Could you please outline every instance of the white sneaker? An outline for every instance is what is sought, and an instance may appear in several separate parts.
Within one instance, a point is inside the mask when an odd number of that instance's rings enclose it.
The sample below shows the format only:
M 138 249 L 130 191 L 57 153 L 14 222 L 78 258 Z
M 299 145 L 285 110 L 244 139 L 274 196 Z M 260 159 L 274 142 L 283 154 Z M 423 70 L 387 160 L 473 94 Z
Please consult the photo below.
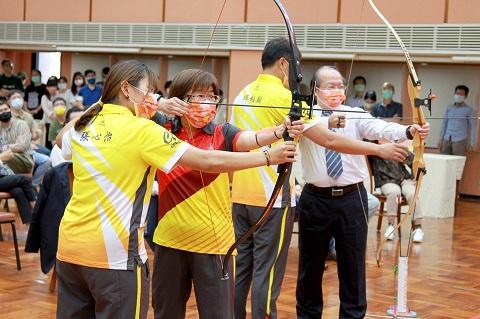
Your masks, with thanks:
M 424 233 L 421 227 L 417 227 L 413 232 L 413 241 L 417 243 L 422 243 L 424 238 Z
M 389 223 L 385 231 L 384 236 L 387 240 L 393 240 L 394 238 L 394 225 Z

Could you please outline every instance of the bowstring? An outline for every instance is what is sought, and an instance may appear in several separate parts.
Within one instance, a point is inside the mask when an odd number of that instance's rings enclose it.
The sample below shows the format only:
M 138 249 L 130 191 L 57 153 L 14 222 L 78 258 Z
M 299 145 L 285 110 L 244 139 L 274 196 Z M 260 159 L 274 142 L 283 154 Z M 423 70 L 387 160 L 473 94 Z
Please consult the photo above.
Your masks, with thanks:
M 216 230 L 215 224 L 212 213 L 208 198 L 207 192 L 205 188 L 205 183 L 202 171 L 199 171 L 202 184 L 202 187 L 209 214 L 210 223 L 211 223 L 214 234 L 215 241 L 216 245 L 217 253 L 221 266 L 222 264 L 222 254 L 220 250 L 219 242 Z M 225 7 L 228 0 L 224 0 L 215 24 L 212 31 L 208 44 L 204 52 L 202 60 L 199 69 L 203 70 L 207 55 L 213 41 L 214 35 L 219 23 Z M 192 141 L 192 145 L 194 146 L 192 136 L 189 137 Z M 191 130 L 190 128 L 189 133 L 191 135 Z M 233 222 L 231 222 L 232 227 L 233 229 Z M 191 129 L 190 123 L 189 124 Z
M 357 190 L 359 199 L 360 197 L 360 202 L 362 205 L 363 216 L 365 217 L 365 223 L 367 226 L 367 234 L 368 232 L 368 200 L 367 203 L 367 211 L 365 211 L 365 204 L 364 206 L 362 195 L 360 191 L 360 185 L 359 187 L 357 183 Z M 348 92 L 348 87 L 349 89 L 350 82 L 352 75 L 353 66 L 353 62 L 355 59 L 355 54 L 352 55 L 352 60 L 350 63 L 350 67 L 348 71 L 347 85 L 346 92 Z M 365 8 L 365 0 L 362 1 L 362 6 L 360 10 L 360 18 L 359 27 L 361 26 L 363 17 L 363 12 Z M 358 41 L 359 29 L 357 29 L 357 30 L 354 42 L 354 49 L 358 47 Z M 354 113 L 352 112 L 345 112 L 348 113 Z M 368 198 L 368 193 L 367 195 L 367 200 Z M 366 113 L 370 113 L 368 112 L 363 112 Z M 360 113 L 359 111 L 356 112 Z

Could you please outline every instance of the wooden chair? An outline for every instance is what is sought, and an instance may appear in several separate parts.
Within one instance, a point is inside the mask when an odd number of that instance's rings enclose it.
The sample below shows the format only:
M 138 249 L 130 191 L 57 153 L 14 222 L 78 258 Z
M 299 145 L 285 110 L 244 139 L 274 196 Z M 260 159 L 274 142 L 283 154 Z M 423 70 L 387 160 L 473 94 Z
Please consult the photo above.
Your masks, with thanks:
M 4 209 L 8 212 L 10 212 L 9 204 L 8 201 L 9 199 L 13 199 L 13 196 L 8 192 L 0 192 L 0 204 L 3 199 L 5 201 L 4 205 Z
M 370 179 L 370 193 L 376 197 L 379 200 L 380 204 L 378 215 L 377 228 L 377 232 L 380 232 L 382 224 L 383 218 L 386 214 L 384 209 L 385 205 L 387 199 L 385 195 L 383 195 L 379 189 L 375 187 L 373 167 L 369 156 L 366 156 L 366 162 L 369 173 Z M 409 205 L 406 199 L 402 194 L 400 202 L 397 209 L 397 223 L 400 223 L 401 217 L 401 212 L 402 206 Z M 401 232 L 399 227 L 399 236 L 401 236 Z
M 3 238 L 1 230 L 1 225 L 4 224 L 10 224 L 12 229 L 12 233 L 14 244 L 16 259 L 17 266 L 17 270 L 21 270 L 20 256 L 19 253 L 17 237 L 16 233 L 15 220 L 15 214 L 8 212 L 0 212 L 0 240 L 4 241 L 3 240 Z

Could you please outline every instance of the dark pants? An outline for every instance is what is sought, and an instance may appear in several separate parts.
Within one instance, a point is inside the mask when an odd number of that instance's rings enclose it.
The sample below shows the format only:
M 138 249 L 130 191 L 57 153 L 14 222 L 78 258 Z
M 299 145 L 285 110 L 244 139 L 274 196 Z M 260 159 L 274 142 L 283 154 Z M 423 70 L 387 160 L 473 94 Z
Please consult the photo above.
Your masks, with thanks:
M 153 241 L 153 238 L 156 227 L 158 223 L 158 196 L 152 196 L 149 205 L 147 213 L 147 224 L 146 228 L 144 232 L 144 238 L 150 248 L 154 253 L 155 250 L 155 245 Z
M 31 180 L 31 179 L 23 175 L 11 175 L 7 176 L 0 176 L 0 191 L 5 192 L 9 192 L 15 200 L 17 205 L 18 210 L 23 223 L 28 223 L 31 221 L 32 209 L 29 202 L 35 201 L 35 195 Z
M 295 215 L 295 209 L 288 207 L 283 208 L 274 208 L 270 215 L 262 226 L 249 238 L 237 248 L 238 254 L 236 259 L 235 282 L 235 319 L 246 319 L 246 304 L 251 284 L 251 319 L 277 318 L 276 301 L 279 295 L 285 271 Z M 236 239 L 242 236 L 258 219 L 265 209 L 261 207 L 238 204 L 233 204 L 233 216 Z
M 222 270 L 221 263 L 224 256 L 212 254 L 202 254 L 155 245 L 155 254 L 152 287 L 152 303 L 154 310 L 154 318 L 159 319 L 181 319 L 185 318 L 187 302 L 190 296 L 193 283 L 199 316 L 202 319 L 233 319 L 233 295 L 233 286 L 232 279 L 222 279 Z M 229 266 L 227 272 L 232 273 L 233 267 Z
M 366 220 L 367 208 L 367 195 L 364 187 L 360 185 L 359 190 L 342 196 L 334 197 L 321 194 L 314 189 L 311 185 L 307 184 L 302 193 L 299 205 L 299 266 L 297 284 L 297 315 L 299 319 L 321 318 L 323 309 L 322 282 L 325 262 L 329 247 L 330 238 L 335 238 L 339 284 L 339 290 L 340 303 L 339 318 L 364 318 L 366 311 L 365 257 L 368 226 Z
M 57 261 L 56 269 L 58 281 L 57 319 L 138 319 L 146 319 L 149 303 L 149 276 L 148 261 L 142 265 L 138 264 L 134 270 L 114 270 L 88 267 Z
M 468 142 L 467 138 L 464 140 L 456 142 L 452 142 L 451 140 L 442 140 L 442 144 L 440 150 L 442 154 L 453 155 L 461 156 L 465 156 L 467 152 Z

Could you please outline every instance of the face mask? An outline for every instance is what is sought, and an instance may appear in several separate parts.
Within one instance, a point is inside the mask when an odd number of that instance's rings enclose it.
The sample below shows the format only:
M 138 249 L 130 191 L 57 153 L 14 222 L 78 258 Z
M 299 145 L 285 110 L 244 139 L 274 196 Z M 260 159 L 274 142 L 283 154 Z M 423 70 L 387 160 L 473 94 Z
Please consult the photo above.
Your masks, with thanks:
M 355 84 L 354 86 L 354 90 L 356 93 L 360 93 L 364 92 L 365 88 L 365 85 L 363 84 Z
M 188 112 L 184 115 L 190 125 L 196 128 L 202 128 L 209 124 L 215 118 L 216 112 L 216 105 L 209 104 L 195 103 L 190 103 L 190 107 Z
M 10 111 L 8 111 L 0 113 L 0 121 L 4 123 L 9 122 L 11 119 L 12 115 Z
M 31 80 L 34 84 L 40 83 L 41 79 L 41 77 L 39 76 L 33 76 L 32 75 Z
M 383 98 L 386 99 L 391 99 L 393 96 L 393 91 L 391 90 L 383 90 Z
M 76 79 L 74 82 L 76 86 L 83 86 L 84 82 L 83 79 L 79 78 L 80 79 Z
M 11 104 L 12 108 L 16 109 L 14 110 L 19 110 L 23 108 L 23 105 L 24 103 L 22 98 L 16 98 L 12 100 Z
M 465 98 L 465 97 L 461 95 L 455 94 L 454 97 L 454 102 L 456 103 L 460 103 L 464 102 Z
M 87 81 L 88 84 L 92 85 L 96 83 L 96 78 L 94 77 L 92 78 L 88 78 Z
M 141 117 L 150 118 L 150 114 L 157 109 L 158 102 L 157 102 L 159 94 L 148 93 L 130 84 L 130 86 L 137 90 L 143 94 L 144 94 L 144 97 L 141 102 L 137 102 L 133 101 L 129 96 L 128 99 L 133 103 L 135 114 L 137 117 Z
M 371 110 L 375 104 L 376 103 L 369 103 L 365 102 L 364 107 L 365 110 Z
M 346 99 L 345 92 L 345 91 L 341 89 L 325 90 L 319 89 L 320 92 L 319 99 L 323 104 L 331 108 L 333 108 L 337 107 Z
M 58 87 L 60 90 L 64 90 L 67 89 L 67 83 L 61 82 L 62 83 L 58 83 Z
M 60 106 L 54 106 L 53 110 L 54 112 L 57 116 L 61 116 L 65 114 L 66 110 L 66 107 L 62 105 L 58 105 Z

